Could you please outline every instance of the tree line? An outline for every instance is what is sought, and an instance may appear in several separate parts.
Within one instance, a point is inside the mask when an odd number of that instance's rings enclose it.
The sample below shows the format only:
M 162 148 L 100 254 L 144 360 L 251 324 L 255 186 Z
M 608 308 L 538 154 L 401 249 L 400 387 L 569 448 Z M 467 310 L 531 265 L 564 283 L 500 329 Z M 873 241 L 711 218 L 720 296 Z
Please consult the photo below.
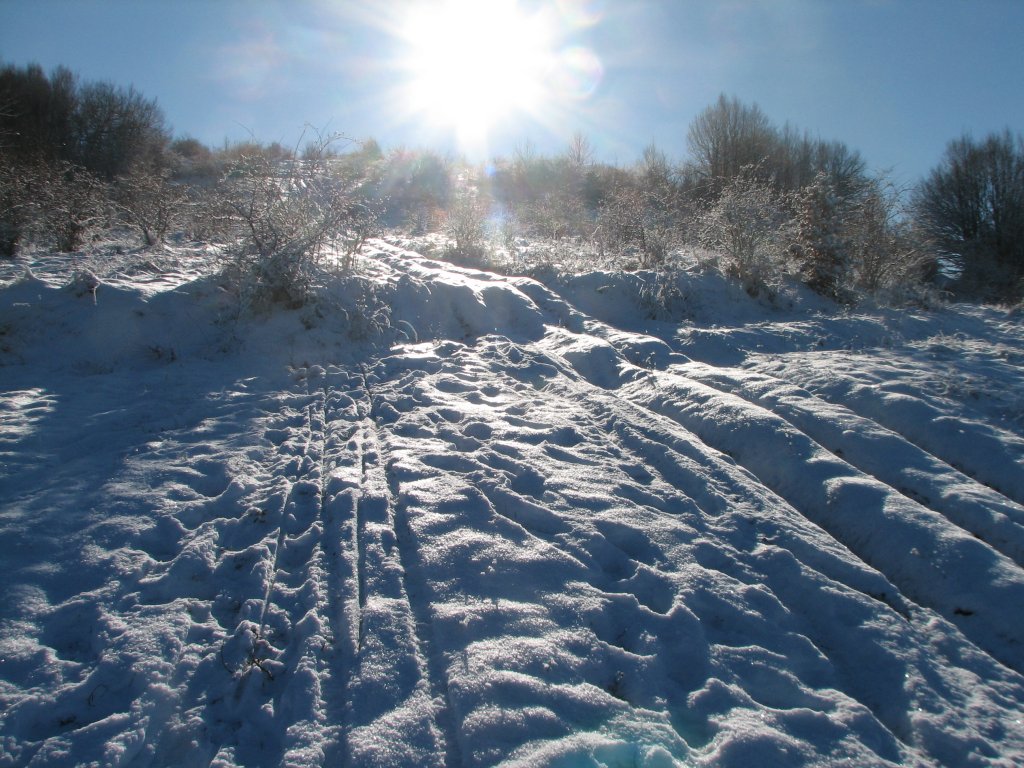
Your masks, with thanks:
M 624 267 L 658 268 L 679 248 L 711 253 L 753 293 L 770 293 L 794 273 L 818 292 L 847 303 L 865 294 L 936 282 L 963 298 L 1012 302 L 1024 298 L 1024 138 L 1007 131 L 977 140 L 969 136 L 955 139 L 929 174 L 910 190 L 897 190 L 884 175 L 870 173 L 862 156 L 841 142 L 821 140 L 789 125 L 775 126 L 758 107 L 723 95 L 694 118 L 686 131 L 688 158 L 676 163 L 653 145 L 630 167 L 597 162 L 587 137 L 577 133 L 562 154 L 542 156 L 527 141 L 510 156 L 476 167 L 429 150 L 396 147 L 386 152 L 373 140 L 358 142 L 314 135 L 292 148 L 252 141 L 211 148 L 192 138 L 173 138 L 156 101 L 110 83 L 81 82 L 69 69 L 0 66 L 0 255 L 10 257 L 30 242 L 69 251 L 80 249 L 93 233 L 118 226 L 133 226 L 147 246 L 178 230 L 195 239 L 234 243 L 236 262 L 274 297 L 296 302 L 311 279 L 311 268 L 328 245 L 340 245 L 346 264 L 364 239 L 382 227 L 449 234 L 450 257 L 479 262 L 497 239 L 513 254 L 523 239 L 570 244 Z

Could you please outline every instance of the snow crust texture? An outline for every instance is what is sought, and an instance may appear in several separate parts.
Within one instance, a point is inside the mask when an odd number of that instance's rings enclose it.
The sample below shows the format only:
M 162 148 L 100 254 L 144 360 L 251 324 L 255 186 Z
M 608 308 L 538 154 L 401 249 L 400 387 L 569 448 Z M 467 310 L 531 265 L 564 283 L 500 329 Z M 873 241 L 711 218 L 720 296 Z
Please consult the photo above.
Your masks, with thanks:
M 0 766 L 96 765 L 141 766 L 1011 766 L 1024 764 L 1024 338 L 1019 317 L 984 308 L 839 314 L 804 298 L 788 310 L 763 307 L 716 278 L 689 276 L 683 323 L 651 320 L 641 288 L 657 276 L 602 273 L 538 281 L 455 268 L 381 241 L 367 254 L 366 280 L 391 307 L 390 333 L 360 341 L 364 325 L 343 300 L 262 318 L 238 318 L 213 281 L 184 275 L 164 284 L 116 274 L 66 281 L 28 275 L 0 288 L 0 555 L 5 597 L 0 606 Z

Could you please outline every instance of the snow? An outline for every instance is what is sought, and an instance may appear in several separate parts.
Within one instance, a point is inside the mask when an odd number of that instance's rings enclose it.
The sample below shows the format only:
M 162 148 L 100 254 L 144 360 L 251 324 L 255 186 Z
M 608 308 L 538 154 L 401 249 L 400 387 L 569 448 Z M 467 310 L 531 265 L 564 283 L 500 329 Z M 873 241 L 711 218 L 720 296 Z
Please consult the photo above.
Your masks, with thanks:
M 213 250 L 183 243 L 79 263 L 41 253 L 6 269 L 0 294 L 0 553 L 6 599 L 0 602 L 0 766 L 84 765 L 635 766 L 1010 766 L 1024 763 L 1024 336 L 1019 315 L 988 307 L 840 310 L 793 286 L 771 304 L 708 272 L 537 274 L 541 281 L 453 267 L 380 239 L 367 246 L 358 276 L 329 281 L 309 307 L 248 316 L 208 273 Z

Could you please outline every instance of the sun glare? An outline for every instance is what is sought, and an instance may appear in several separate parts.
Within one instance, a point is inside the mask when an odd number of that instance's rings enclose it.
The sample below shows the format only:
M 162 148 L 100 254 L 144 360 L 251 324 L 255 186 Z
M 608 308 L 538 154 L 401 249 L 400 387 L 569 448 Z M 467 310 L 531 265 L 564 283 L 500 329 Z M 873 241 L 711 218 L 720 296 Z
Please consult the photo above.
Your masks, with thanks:
M 519 113 L 535 113 L 544 108 L 546 78 L 550 73 L 555 55 L 552 30 L 543 15 L 526 13 L 512 0 L 445 0 L 441 3 L 420 7 L 408 17 L 403 37 L 408 47 L 406 63 L 409 73 L 409 106 L 414 113 L 424 117 L 436 126 L 453 129 L 460 144 L 467 147 L 477 147 L 485 143 L 488 132 L 500 121 Z

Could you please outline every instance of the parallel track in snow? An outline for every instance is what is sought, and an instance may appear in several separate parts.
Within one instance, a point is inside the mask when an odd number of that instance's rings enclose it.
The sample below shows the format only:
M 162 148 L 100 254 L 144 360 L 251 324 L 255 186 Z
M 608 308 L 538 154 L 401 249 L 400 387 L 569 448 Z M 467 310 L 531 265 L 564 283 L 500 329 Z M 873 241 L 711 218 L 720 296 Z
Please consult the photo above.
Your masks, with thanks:
M 254 370 L 239 374 L 232 359 L 202 362 L 208 379 L 194 382 L 184 362 L 147 376 L 155 391 L 175 393 L 175 402 L 120 395 L 130 378 L 92 376 L 54 393 L 17 381 L 0 398 L 2 471 L 75 482 L 5 498 L 0 523 L 20 547 L 36 538 L 57 554 L 54 564 L 82 560 L 81 580 L 51 574 L 14 548 L 7 555 L 26 614 L 6 608 L 2 651 L 4 763 L 20 766 L 68 758 L 82 764 L 264 766 L 431 766 L 441 768 L 562 763 L 747 765 L 754 761 L 888 765 L 1003 764 L 1024 749 L 1014 725 L 1024 694 L 1019 608 L 1024 602 L 1024 515 L 1013 469 L 1017 443 L 972 425 L 975 444 L 1003 446 L 993 467 L 899 417 L 895 402 L 779 364 L 716 367 L 685 360 L 664 342 L 603 323 L 542 284 L 455 269 L 382 245 L 372 270 L 382 291 L 394 291 L 394 320 L 415 343 L 354 349 L 330 318 L 310 321 L 309 363 L 293 367 L 239 354 Z M 115 446 L 92 465 L 75 456 L 106 441 Z M 3 666 L 18 653 L 20 678 Z
M 986 543 L 966 533 L 943 517 L 870 475 L 865 475 L 821 447 L 809 436 L 774 413 L 736 395 L 721 395 L 718 391 L 681 375 L 670 374 L 657 379 L 665 388 L 660 392 L 648 386 L 633 391 L 633 398 L 691 431 L 709 446 L 730 455 L 764 484 L 898 587 L 904 597 L 935 610 L 957 625 L 996 659 L 1018 671 L 1024 669 L 1024 651 L 1015 635 L 1014 607 L 1024 601 L 1024 572 L 1011 560 L 1000 556 Z M 970 590 L 961 589 L 964 582 L 972 584 Z
M 941 515 L 970 535 L 981 540 L 1024 568 L 1024 507 L 998 490 L 962 473 L 939 455 L 929 453 L 900 434 L 839 404 L 826 402 L 817 396 L 784 381 L 762 374 L 745 373 L 738 376 L 705 366 L 687 366 L 687 375 L 719 390 L 742 398 L 753 405 L 768 410 L 853 467 L 921 505 Z

